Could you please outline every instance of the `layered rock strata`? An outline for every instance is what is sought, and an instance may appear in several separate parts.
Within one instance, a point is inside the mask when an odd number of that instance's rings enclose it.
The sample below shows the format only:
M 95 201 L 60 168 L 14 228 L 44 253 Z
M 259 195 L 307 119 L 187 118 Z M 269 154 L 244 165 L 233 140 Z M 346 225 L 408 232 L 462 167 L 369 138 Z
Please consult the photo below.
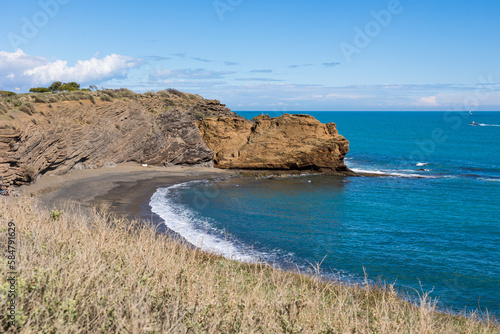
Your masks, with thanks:
M 39 175 L 48 174 L 63 174 L 71 169 L 96 168 L 113 165 L 129 161 L 134 161 L 145 164 L 160 164 L 166 160 L 175 164 L 212 164 L 213 152 L 204 143 L 194 122 L 196 115 L 235 115 L 217 100 L 197 99 L 186 104 L 176 103 L 163 97 L 156 97 L 129 99 L 114 99 L 108 102 L 99 100 L 65 101 L 49 104 L 35 103 L 36 112 L 30 115 L 14 110 L 9 114 L 14 118 L 0 123 L 0 175 L 5 186 L 29 183 Z
M 334 123 L 322 124 L 312 116 L 306 115 L 293 115 L 285 114 L 276 118 L 272 118 L 266 115 L 259 116 L 249 121 L 245 119 L 233 117 L 222 117 L 215 119 L 205 119 L 198 123 L 203 140 L 210 149 L 215 152 L 214 163 L 216 167 L 223 168 L 252 169 L 297 170 L 312 170 L 326 172 L 337 172 L 348 171 L 343 159 L 349 150 L 349 141 L 339 134 Z
M 146 164 L 161 164 L 166 160 L 173 164 L 215 166 L 221 168 L 287 170 L 311 170 L 323 172 L 347 172 L 344 159 L 349 149 L 349 142 L 338 134 L 335 123 L 323 124 L 310 115 L 286 115 L 275 118 L 262 115 L 250 121 L 232 112 L 217 100 L 206 100 L 196 95 L 171 90 L 158 93 L 135 94 L 127 89 L 103 92 L 65 94 L 62 101 L 59 95 L 25 95 L 15 100 L 3 99 L 0 115 L 0 176 L 2 186 L 20 185 L 31 182 L 41 175 L 62 174 L 72 169 L 100 168 L 130 161 Z

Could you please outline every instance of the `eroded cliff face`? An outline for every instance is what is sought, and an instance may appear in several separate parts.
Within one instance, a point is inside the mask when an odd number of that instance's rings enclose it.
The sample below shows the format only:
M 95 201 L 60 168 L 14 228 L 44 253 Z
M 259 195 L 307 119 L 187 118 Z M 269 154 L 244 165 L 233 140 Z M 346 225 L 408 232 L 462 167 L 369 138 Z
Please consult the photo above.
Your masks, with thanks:
M 272 118 L 266 115 L 259 116 L 250 121 L 241 118 L 229 117 L 221 117 L 217 119 L 205 119 L 198 123 L 201 135 L 207 146 L 215 152 L 214 163 L 216 167 L 223 168 L 254 169 L 299 170 L 312 170 L 326 172 L 339 172 L 348 171 L 343 159 L 349 150 L 349 141 L 339 134 L 334 123 L 322 124 L 312 116 L 306 115 L 293 115 L 285 114 L 276 118 Z
M 129 98 L 115 98 L 108 101 L 101 101 L 98 93 L 92 100 L 68 101 L 60 101 L 52 103 L 32 103 L 36 111 L 30 115 L 15 108 L 1 116 L 0 121 L 0 174 L 4 185 L 18 185 L 30 182 L 42 174 L 63 174 L 71 169 L 90 168 L 98 168 L 130 161 L 148 164 L 160 164 L 166 159 L 176 164 L 211 164 L 213 157 L 213 151 L 205 145 L 194 122 L 196 118 L 207 115 L 220 116 L 237 116 L 217 100 L 206 100 L 196 96 L 192 98 L 184 97 L 155 95 L 149 96 L 138 94 Z
M 175 164 L 215 166 L 221 168 L 289 170 L 311 170 L 325 172 L 348 172 L 343 160 L 349 149 L 349 142 L 338 133 L 334 123 L 324 124 L 307 115 L 283 115 L 277 118 L 259 116 L 250 121 L 232 112 L 217 100 L 206 100 L 196 95 L 170 90 L 157 93 L 136 94 L 123 89 L 84 93 L 80 92 L 51 94 L 35 94 L 0 100 L 0 175 L 3 186 L 19 185 L 33 181 L 40 175 L 62 174 L 72 169 L 100 168 L 130 161 L 148 164 L 160 164 L 166 160 Z

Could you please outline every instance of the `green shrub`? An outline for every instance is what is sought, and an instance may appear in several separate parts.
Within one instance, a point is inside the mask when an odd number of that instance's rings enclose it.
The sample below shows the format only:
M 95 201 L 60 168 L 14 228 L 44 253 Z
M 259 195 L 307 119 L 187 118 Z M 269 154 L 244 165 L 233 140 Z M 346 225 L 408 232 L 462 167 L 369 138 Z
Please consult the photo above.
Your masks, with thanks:
M 49 103 L 54 103 L 60 101 L 61 97 L 59 95 L 53 94 L 55 95 L 51 95 L 49 98 Z
M 182 98 L 185 98 L 185 94 L 175 89 L 171 88 L 167 89 L 167 92 L 173 95 L 175 95 Z
M 0 102 L 0 114 L 2 114 L 6 113 L 11 110 L 10 105 L 5 102 L 1 101 Z
M 128 89 L 124 88 L 119 88 L 121 89 L 115 90 L 115 91 L 119 98 L 120 97 L 125 98 L 125 97 L 132 98 L 136 98 L 137 96 L 138 95 L 134 92 Z
M 61 86 L 63 85 L 63 83 L 59 81 L 55 81 L 57 82 L 54 82 L 48 87 L 50 90 L 56 92 L 54 91 L 59 91 Z
M 176 106 L 177 104 L 175 102 L 170 99 L 165 99 L 164 102 L 167 107 Z
M 0 96 L 3 97 L 16 96 L 17 94 L 13 92 L 8 91 L 0 90 Z
M 110 102 L 112 100 L 110 96 L 108 95 L 104 95 L 100 97 L 101 101 L 106 101 Z
M 201 120 L 205 118 L 206 118 L 206 114 L 200 111 L 196 112 L 195 113 L 195 118 L 199 120 Z
M 48 87 L 49 90 L 54 92 L 63 91 L 76 91 L 80 90 L 80 84 L 79 84 L 75 82 L 63 83 L 59 81 L 57 81 L 53 83 Z
M 60 87 L 60 91 L 79 91 L 79 84 L 78 87 L 76 87 L 72 85 L 65 84 Z
M 101 92 L 112 98 L 114 98 L 118 97 L 115 90 L 111 89 L 104 89 L 106 90 L 102 90 Z
M 61 218 L 61 217 L 64 212 L 63 210 L 59 211 L 58 210 L 54 210 L 50 212 L 50 219 L 52 220 L 56 220 L 60 218 Z
M 37 94 L 36 94 L 31 96 L 35 101 L 37 103 L 48 103 L 50 99 L 50 97 L 44 94 L 45 95 Z
M 67 92 L 63 92 L 58 95 L 63 99 L 61 100 L 72 101 L 77 101 L 84 100 L 86 99 L 91 100 L 92 95 L 91 94 L 80 91 L 71 91 Z
M 68 92 L 64 92 L 59 95 L 62 101 L 78 101 L 79 99 L 79 97 L 75 94 Z
M 188 99 L 187 95 L 175 89 L 170 88 L 170 89 L 165 90 L 157 92 L 158 95 L 165 97 L 171 98 L 172 96 L 176 96 L 181 98 L 184 99 Z
M 18 107 L 22 105 L 22 101 L 17 98 L 11 100 L 9 99 L 5 100 L 10 102 L 11 102 L 11 103 L 14 107 Z
M 185 95 L 187 95 L 189 99 L 194 100 L 202 99 L 202 97 L 200 95 L 188 93 Z
M 30 88 L 29 92 L 36 93 L 41 93 L 50 92 L 52 91 L 48 88 L 44 87 L 38 87 L 36 88 Z
M 19 108 L 20 111 L 24 112 L 29 115 L 33 115 L 32 114 L 37 111 L 36 110 L 35 106 L 30 102 L 24 102 Z
M 112 98 L 136 98 L 138 94 L 128 89 L 124 88 L 119 88 L 121 89 L 108 89 L 100 91 L 101 92 L 107 95 Z

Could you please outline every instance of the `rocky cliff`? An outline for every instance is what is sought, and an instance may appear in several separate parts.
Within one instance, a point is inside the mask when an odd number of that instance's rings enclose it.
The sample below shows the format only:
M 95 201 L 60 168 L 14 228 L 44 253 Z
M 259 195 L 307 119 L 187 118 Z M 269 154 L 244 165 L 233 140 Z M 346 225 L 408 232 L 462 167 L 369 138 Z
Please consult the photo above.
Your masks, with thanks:
M 30 182 L 40 174 L 62 174 L 73 168 L 97 168 L 130 161 L 148 164 L 160 164 L 166 159 L 175 164 L 212 164 L 213 152 L 204 143 L 194 122 L 195 119 L 210 116 L 237 116 L 217 100 L 205 100 L 198 96 L 189 94 L 178 95 L 166 93 L 143 95 L 120 91 L 108 91 L 109 95 L 102 92 L 81 94 L 73 93 L 73 100 L 67 100 L 63 97 L 49 102 L 58 94 L 47 96 L 46 102 L 40 100 L 44 95 L 37 95 L 21 97 L 22 101 L 4 101 L 4 106 L 12 106 L 12 110 L 8 110 L 0 114 L 0 174 L 5 185 L 17 185 Z
M 276 118 L 260 116 L 249 121 L 233 113 L 217 100 L 206 100 L 197 95 L 183 93 L 173 90 L 154 93 L 137 94 L 125 89 L 93 92 L 70 92 L 62 93 L 26 94 L 0 99 L 0 175 L 3 186 L 18 185 L 31 182 L 39 175 L 62 174 L 71 169 L 96 168 L 132 161 L 147 164 L 160 164 L 166 160 L 174 164 L 201 165 L 214 165 L 220 168 L 301 170 L 330 171 L 341 172 L 346 170 L 343 160 L 349 149 L 349 142 L 337 133 L 335 124 L 322 124 L 311 116 L 303 115 L 286 115 Z
M 339 172 L 348 171 L 343 159 L 349 150 L 349 143 L 343 136 L 339 135 L 335 123 L 322 124 L 312 116 L 306 115 L 293 115 L 285 114 L 276 118 L 272 118 L 266 115 L 259 116 L 250 121 L 244 119 L 232 117 L 221 117 L 217 119 L 205 119 L 198 123 L 202 137 L 207 146 L 215 152 L 214 163 L 217 168 L 298 170 L 312 170 L 324 172 Z

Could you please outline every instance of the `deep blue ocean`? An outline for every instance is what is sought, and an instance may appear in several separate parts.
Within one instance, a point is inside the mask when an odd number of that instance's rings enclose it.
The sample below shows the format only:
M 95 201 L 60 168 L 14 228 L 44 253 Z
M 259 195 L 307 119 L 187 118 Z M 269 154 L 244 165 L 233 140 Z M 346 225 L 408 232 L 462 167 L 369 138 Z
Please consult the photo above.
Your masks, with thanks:
M 151 209 L 166 221 L 166 225 L 195 245 L 242 261 L 264 260 L 287 268 L 297 268 L 305 272 L 320 262 L 323 275 L 355 282 L 363 281 L 366 272 L 372 281 L 382 280 L 415 297 L 419 293 L 432 291 L 429 296 L 439 299 L 439 306 L 448 310 L 487 310 L 500 316 L 500 112 L 447 113 L 439 112 L 308 112 L 323 123 L 335 122 L 340 133 L 350 141 L 350 151 L 346 158 L 346 165 L 354 170 L 390 174 L 390 177 L 301 176 L 271 179 L 244 179 L 192 182 L 158 190 L 151 199 Z M 245 117 L 252 118 L 262 112 L 239 112 Z M 472 121 L 478 122 L 479 126 L 468 125 Z M 270 116 L 280 116 L 275 112 L 269 112 Z

